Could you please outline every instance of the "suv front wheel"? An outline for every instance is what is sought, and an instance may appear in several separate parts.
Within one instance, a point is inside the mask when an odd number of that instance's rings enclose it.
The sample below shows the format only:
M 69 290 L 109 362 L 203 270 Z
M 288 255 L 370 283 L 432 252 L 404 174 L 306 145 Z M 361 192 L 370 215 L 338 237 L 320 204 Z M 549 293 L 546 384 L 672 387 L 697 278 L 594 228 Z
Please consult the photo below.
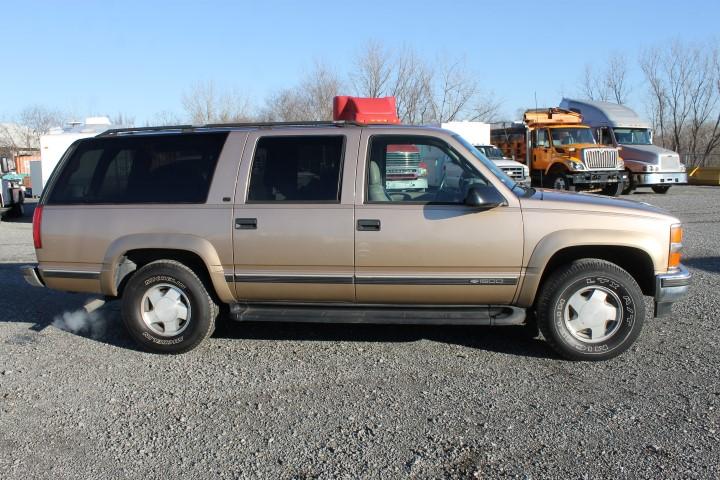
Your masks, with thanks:
M 148 350 L 159 353 L 183 353 L 193 349 L 212 334 L 219 308 L 210 295 L 205 285 L 193 270 L 181 263 L 173 260 L 158 260 L 144 266 L 132 275 L 123 293 L 122 300 L 122 316 L 127 329 L 137 342 Z
M 603 360 L 613 358 L 628 349 L 640 334 L 645 315 L 645 307 L 642 291 L 632 276 L 615 264 L 600 259 L 581 259 L 554 271 L 541 287 L 537 308 L 538 325 L 547 342 L 563 357 L 573 360 Z

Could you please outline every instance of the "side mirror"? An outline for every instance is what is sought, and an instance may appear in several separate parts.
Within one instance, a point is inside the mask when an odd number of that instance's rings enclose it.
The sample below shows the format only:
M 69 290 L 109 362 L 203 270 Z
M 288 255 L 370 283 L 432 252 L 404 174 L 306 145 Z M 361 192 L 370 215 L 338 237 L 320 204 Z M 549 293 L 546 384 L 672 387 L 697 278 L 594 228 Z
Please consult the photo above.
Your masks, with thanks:
M 505 204 L 506 202 L 505 198 L 493 187 L 489 185 L 476 184 L 469 188 L 465 201 L 466 205 L 484 210 L 488 210 Z

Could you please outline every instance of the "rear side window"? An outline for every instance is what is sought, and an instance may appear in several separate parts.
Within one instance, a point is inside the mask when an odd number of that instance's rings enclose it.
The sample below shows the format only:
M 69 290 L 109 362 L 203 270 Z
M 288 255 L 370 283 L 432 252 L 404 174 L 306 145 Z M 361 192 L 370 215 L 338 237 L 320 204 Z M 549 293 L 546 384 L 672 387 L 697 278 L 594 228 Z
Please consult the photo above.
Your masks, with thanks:
M 205 203 L 219 155 L 228 133 L 216 133 L 98 138 L 82 141 L 64 164 L 53 186 L 48 198 L 47 204 L 126 204 L 149 203 Z
M 340 189 L 341 169 L 343 154 L 344 136 L 304 136 L 287 137 L 274 136 L 261 138 L 258 142 L 254 155 L 247 202 L 265 203 L 274 202 L 340 202 Z

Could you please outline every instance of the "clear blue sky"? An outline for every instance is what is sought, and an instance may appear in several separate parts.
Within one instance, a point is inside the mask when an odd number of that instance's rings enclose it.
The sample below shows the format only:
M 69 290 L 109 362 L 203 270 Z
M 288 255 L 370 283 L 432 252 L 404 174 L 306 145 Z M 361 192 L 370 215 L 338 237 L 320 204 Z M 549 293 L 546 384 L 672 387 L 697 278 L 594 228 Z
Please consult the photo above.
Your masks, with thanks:
M 720 1 L 650 1 L 633 0 L 596 2 L 576 1 L 394 1 L 216 1 L 3 1 L 0 85 L 0 119 L 11 117 L 27 105 L 40 104 L 74 112 L 77 116 L 122 112 L 142 123 L 160 111 L 182 112 L 180 102 L 183 91 L 197 81 L 213 80 L 219 88 L 235 88 L 248 94 L 258 105 L 269 92 L 295 83 L 317 58 L 343 72 L 355 54 L 370 38 L 391 47 L 410 46 L 431 59 L 438 55 L 465 56 L 471 69 L 479 74 L 482 86 L 502 100 L 505 114 L 512 117 L 518 108 L 533 106 L 535 91 L 540 106 L 557 105 L 562 95 L 575 93 L 586 62 L 603 61 L 610 53 L 624 51 L 632 62 L 634 98 L 646 94 L 634 61 L 644 48 L 678 39 L 690 42 L 716 40 L 720 34 Z

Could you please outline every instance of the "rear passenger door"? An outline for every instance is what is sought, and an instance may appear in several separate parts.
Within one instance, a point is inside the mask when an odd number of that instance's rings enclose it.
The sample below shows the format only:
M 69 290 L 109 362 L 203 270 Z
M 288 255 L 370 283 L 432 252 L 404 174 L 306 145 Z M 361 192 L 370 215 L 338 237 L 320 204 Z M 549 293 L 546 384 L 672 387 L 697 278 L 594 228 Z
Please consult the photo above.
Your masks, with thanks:
M 354 181 L 360 130 L 332 127 L 321 129 L 299 129 L 298 133 L 263 131 L 251 132 L 244 150 L 235 197 L 233 243 L 235 264 L 232 279 L 238 299 L 242 301 L 352 302 L 356 299 L 353 281 L 354 265 Z

